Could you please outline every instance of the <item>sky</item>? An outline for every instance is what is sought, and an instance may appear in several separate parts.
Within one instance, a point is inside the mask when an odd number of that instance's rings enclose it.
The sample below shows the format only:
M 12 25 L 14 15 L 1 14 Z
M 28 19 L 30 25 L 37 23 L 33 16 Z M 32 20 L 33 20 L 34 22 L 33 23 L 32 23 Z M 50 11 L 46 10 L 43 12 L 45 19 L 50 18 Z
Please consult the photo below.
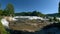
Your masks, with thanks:
M 58 7 L 59 1 L 60 0 L 0 0 L 2 10 L 3 9 L 5 9 L 7 4 L 10 3 L 12 3 L 13 4 L 15 13 L 24 12 L 31 12 L 35 10 L 36 10 L 44 14 L 47 14 L 58 13 L 58 9 L 59 5 Z

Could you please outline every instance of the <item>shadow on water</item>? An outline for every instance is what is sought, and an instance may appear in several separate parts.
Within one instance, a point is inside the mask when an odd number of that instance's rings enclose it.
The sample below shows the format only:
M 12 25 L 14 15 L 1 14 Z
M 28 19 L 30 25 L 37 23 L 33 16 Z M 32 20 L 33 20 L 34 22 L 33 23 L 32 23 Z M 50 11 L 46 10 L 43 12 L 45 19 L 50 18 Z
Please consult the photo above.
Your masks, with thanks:
M 40 30 L 35 32 L 30 32 L 24 31 L 26 32 L 16 30 L 8 29 L 6 30 L 10 32 L 10 34 L 60 34 L 60 24 L 59 26 L 60 23 L 53 23 L 55 24 L 51 24 L 46 26 Z
M 39 31 L 35 33 L 42 34 L 60 34 L 60 23 L 53 23 L 55 24 L 51 24 L 46 26 Z

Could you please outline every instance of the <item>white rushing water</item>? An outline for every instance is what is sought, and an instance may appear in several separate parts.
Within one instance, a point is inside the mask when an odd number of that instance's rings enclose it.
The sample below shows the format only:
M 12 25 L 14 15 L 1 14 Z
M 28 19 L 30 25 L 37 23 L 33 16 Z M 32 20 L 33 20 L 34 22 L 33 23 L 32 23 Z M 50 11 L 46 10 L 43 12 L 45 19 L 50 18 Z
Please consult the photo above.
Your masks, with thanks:
M 2 18 L 1 21 L 2 25 L 7 28 L 9 28 L 9 22 L 6 20 L 7 18 Z M 9 21 L 17 21 L 17 19 L 10 17 L 9 18 L 8 17 Z
M 4 27 L 9 28 L 9 22 L 5 19 L 1 19 L 1 22 Z

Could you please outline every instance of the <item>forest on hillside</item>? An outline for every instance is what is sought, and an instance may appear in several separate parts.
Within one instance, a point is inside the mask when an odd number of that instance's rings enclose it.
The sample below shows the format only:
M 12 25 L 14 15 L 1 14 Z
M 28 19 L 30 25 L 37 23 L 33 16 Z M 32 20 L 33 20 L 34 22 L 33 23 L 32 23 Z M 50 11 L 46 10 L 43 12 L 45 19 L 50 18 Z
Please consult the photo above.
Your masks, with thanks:
M 30 12 L 25 12 L 15 13 L 15 16 L 39 16 L 44 17 L 45 15 L 38 11 L 34 11 Z

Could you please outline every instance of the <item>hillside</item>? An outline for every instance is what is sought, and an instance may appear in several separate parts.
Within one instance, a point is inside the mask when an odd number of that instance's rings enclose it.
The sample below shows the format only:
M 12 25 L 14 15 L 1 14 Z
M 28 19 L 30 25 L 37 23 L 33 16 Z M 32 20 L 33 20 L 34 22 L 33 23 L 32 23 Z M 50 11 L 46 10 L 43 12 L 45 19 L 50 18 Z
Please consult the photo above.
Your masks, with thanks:
M 50 16 L 55 17 L 53 16 L 58 17 L 60 16 L 58 13 L 57 13 L 53 13 L 55 14 L 46 14 L 46 16 Z
M 40 12 L 36 11 L 32 11 L 34 12 L 25 12 L 15 13 L 15 16 L 42 16 L 40 17 L 46 16 Z

